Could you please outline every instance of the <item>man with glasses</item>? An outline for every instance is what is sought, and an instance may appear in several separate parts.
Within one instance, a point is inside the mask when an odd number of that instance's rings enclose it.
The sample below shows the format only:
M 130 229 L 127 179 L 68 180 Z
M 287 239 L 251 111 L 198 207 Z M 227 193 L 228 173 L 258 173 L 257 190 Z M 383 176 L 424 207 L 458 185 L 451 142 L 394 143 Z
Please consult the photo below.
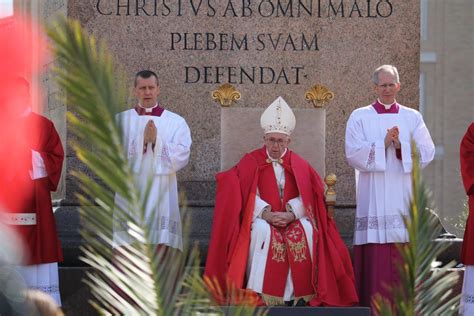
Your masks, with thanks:
M 411 192 L 412 150 L 410 140 L 414 139 L 420 159 L 421 167 L 428 165 L 433 159 L 435 151 L 433 141 L 420 113 L 396 102 L 396 96 L 400 89 L 398 70 L 393 65 L 383 65 L 375 70 L 373 77 L 374 89 L 379 98 L 370 105 L 356 109 L 351 115 L 347 123 L 345 145 L 347 162 L 356 170 L 356 197 L 357 203 L 354 233 L 354 267 L 356 278 L 356 285 L 362 306 L 370 306 L 375 293 L 388 296 L 386 285 L 391 286 L 398 282 L 397 262 L 401 259 L 395 245 L 409 242 L 403 217 L 407 216 Z
M 261 115 L 261 125 L 264 131 L 263 147 L 245 155 L 235 167 L 216 176 L 217 182 L 216 204 L 211 238 L 206 265 L 205 276 L 210 280 L 217 281 L 223 290 L 246 289 L 260 304 L 273 305 L 304 305 L 347 306 L 356 304 L 358 300 L 355 290 L 353 273 L 349 253 L 340 236 L 333 220 L 327 215 L 324 199 L 324 186 L 319 176 L 309 163 L 288 148 L 296 122 L 293 112 L 283 98 L 279 97 Z

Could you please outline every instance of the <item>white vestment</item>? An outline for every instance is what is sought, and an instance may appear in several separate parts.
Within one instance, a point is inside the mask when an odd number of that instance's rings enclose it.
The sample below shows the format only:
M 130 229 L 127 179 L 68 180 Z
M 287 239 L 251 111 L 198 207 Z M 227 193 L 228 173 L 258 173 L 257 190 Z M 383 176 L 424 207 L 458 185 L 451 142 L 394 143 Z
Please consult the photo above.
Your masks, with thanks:
M 466 265 L 465 268 L 463 285 L 462 290 L 459 315 L 469 316 L 467 315 L 474 315 L 474 265 Z
M 262 219 L 261 214 L 266 210 L 271 211 L 271 206 L 257 195 L 255 205 L 251 230 L 251 241 L 249 249 L 249 255 L 247 265 L 247 288 L 253 290 L 258 293 L 262 293 L 266 265 L 269 249 L 271 237 L 271 231 L 269 223 Z M 287 202 L 287 210 L 292 211 L 295 215 L 296 219 L 299 219 L 304 229 L 312 260 L 313 260 L 313 254 L 312 239 L 313 235 L 312 226 L 305 214 L 305 210 L 300 197 L 297 197 Z M 281 197 L 285 184 L 285 177 L 284 168 L 277 162 L 272 163 Z M 285 287 L 283 300 L 287 301 L 293 299 L 294 290 L 290 268 Z
M 59 288 L 58 267 L 57 261 L 56 263 L 51 263 L 31 265 L 19 266 L 15 266 L 15 270 L 21 275 L 28 289 L 37 290 L 41 291 L 51 296 L 60 307 L 61 305 L 61 301 Z
M 190 148 L 192 142 L 189 128 L 184 119 L 175 113 L 165 110 L 161 116 L 138 115 L 134 108 L 117 114 L 117 120 L 123 129 L 123 138 L 126 154 L 135 176 L 143 198 L 149 182 L 151 186 L 145 211 L 145 220 L 149 226 L 151 233 L 151 244 L 163 244 L 175 248 L 182 249 L 182 237 L 176 172 L 186 166 L 189 160 Z M 154 150 L 150 143 L 144 154 L 143 143 L 145 127 L 149 120 L 153 120 L 157 130 L 157 139 Z M 132 241 L 125 230 L 123 225 L 119 222 L 114 224 L 114 246 L 126 245 Z M 122 197 L 116 195 L 115 201 L 117 206 L 127 209 Z
M 413 136 L 419 153 L 422 168 L 433 160 L 435 151 L 433 142 L 420 113 L 415 110 L 399 105 L 399 113 L 378 114 L 372 105 L 354 110 L 347 123 L 345 145 L 347 162 L 356 169 L 356 197 L 357 203 L 354 234 L 354 245 L 359 245 L 371 243 L 399 243 L 408 242 L 407 232 L 402 217 L 408 215 L 408 207 L 412 192 L 411 173 L 413 164 L 410 140 Z M 384 140 L 387 130 L 398 125 L 402 159 L 398 159 L 393 143 L 385 150 Z

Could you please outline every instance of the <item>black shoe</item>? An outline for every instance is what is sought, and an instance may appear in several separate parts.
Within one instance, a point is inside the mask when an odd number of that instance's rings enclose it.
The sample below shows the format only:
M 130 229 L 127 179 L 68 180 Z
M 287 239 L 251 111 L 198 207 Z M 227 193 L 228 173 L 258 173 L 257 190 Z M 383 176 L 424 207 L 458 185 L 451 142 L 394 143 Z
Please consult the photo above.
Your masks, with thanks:
M 302 298 L 300 298 L 297 302 L 295 306 L 306 306 L 306 303 L 304 299 Z
M 294 304 L 294 300 L 289 300 L 291 301 L 285 301 L 285 305 L 288 306 L 293 306 Z

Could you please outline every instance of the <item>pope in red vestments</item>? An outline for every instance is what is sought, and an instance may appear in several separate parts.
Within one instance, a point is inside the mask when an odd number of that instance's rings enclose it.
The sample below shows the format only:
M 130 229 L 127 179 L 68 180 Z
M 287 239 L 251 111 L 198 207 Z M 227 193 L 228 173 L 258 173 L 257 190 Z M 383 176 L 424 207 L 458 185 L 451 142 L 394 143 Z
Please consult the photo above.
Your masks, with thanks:
M 290 135 L 295 125 L 295 119 L 291 109 L 280 96 L 262 115 L 261 124 L 265 132 L 264 140 L 265 146 L 245 155 L 235 167 L 216 176 L 217 182 L 216 203 L 211 238 L 204 276 L 211 280 L 216 280 L 223 291 L 230 286 L 258 293 L 262 301 L 268 305 L 294 304 L 320 306 L 348 306 L 356 304 L 358 300 L 354 284 L 354 277 L 349 253 L 340 236 L 333 220 L 327 214 L 324 201 L 324 187 L 319 175 L 305 160 L 287 148 L 291 140 Z

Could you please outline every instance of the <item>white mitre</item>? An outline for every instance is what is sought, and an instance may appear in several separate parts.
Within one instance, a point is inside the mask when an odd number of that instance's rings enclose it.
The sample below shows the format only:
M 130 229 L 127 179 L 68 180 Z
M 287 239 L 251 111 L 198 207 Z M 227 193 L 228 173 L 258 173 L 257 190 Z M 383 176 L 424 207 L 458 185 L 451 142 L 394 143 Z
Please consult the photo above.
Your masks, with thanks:
M 262 128 L 265 134 L 272 133 L 283 133 L 290 136 L 296 125 L 296 119 L 294 113 L 284 99 L 280 95 L 263 113 L 261 117 L 260 122 Z

